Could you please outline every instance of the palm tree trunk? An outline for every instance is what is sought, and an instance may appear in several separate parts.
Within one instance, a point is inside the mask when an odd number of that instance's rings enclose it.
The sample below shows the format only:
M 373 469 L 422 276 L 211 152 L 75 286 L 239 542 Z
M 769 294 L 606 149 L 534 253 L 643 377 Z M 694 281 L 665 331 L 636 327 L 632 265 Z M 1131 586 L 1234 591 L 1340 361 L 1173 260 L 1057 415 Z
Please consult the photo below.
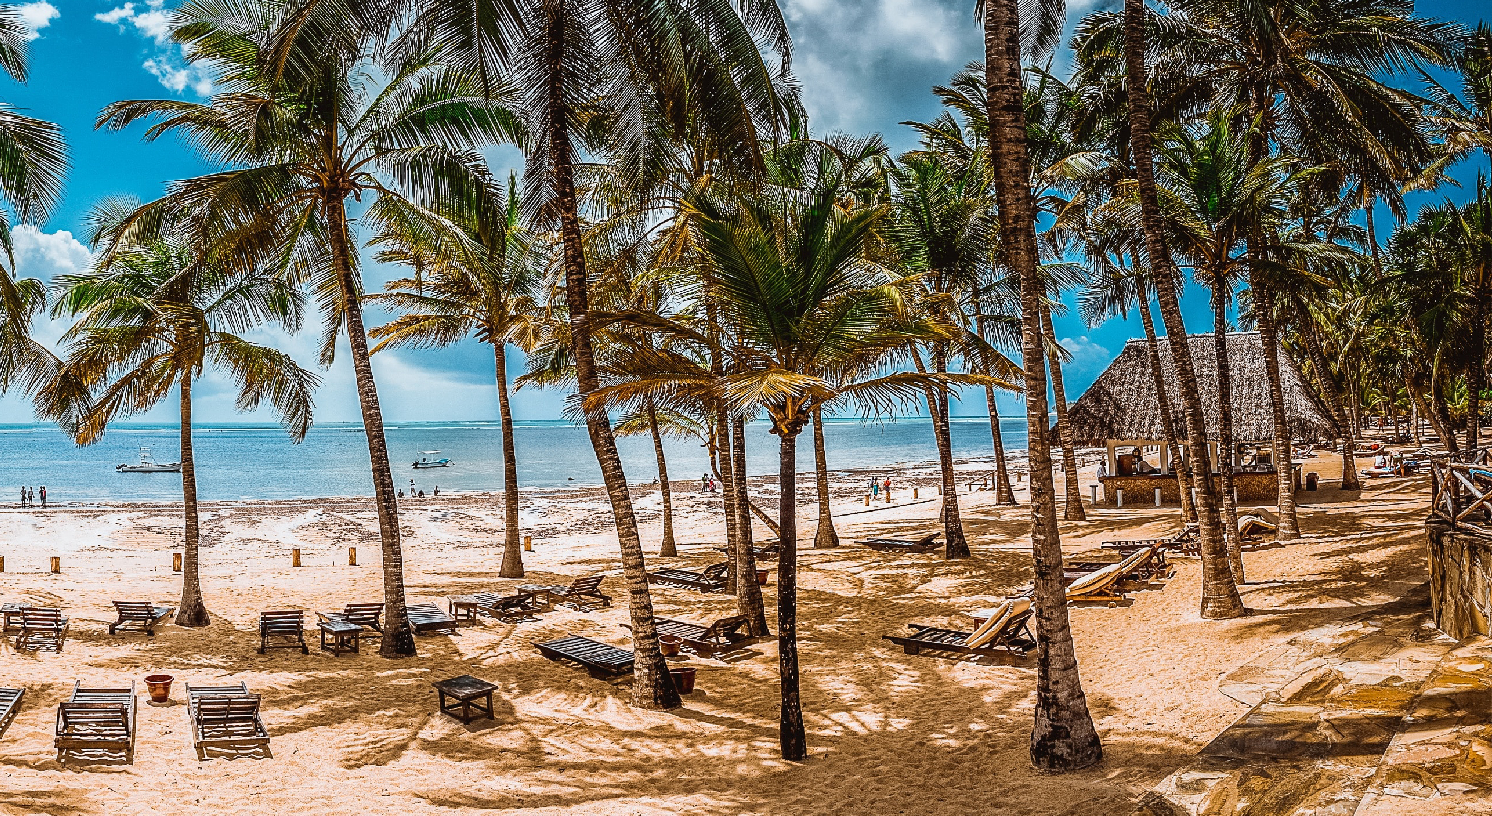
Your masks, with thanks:
M 1000 416 L 993 386 L 986 386 L 987 412 L 989 418 L 993 447 L 996 463 L 995 506 L 1012 506 L 1017 504 L 1014 495 L 1009 473 L 1000 425 Z M 979 289 L 976 285 L 973 290 L 973 306 L 975 313 L 976 330 L 981 338 L 987 340 L 985 336 L 986 320 L 979 298 Z M 990 374 L 987 369 L 981 373 Z
M 738 520 L 739 544 L 734 563 L 737 580 L 737 599 L 738 613 L 747 617 L 747 629 L 752 636 L 764 637 L 770 634 L 765 617 L 762 593 L 756 578 L 756 568 L 752 537 L 746 459 L 745 421 L 743 417 L 734 417 L 732 423 L 732 463 Z M 785 494 L 780 501 L 789 501 L 792 494 Z M 785 547 L 787 539 L 779 539 Z
M 177 625 L 191 627 L 208 626 L 210 621 L 201 593 L 199 562 L 200 544 L 200 532 L 192 431 L 191 371 L 184 371 L 180 378 L 180 456 L 184 509 L 183 570 L 182 598 L 174 621 Z
M 494 349 L 501 432 L 503 439 L 505 537 L 504 550 L 498 577 L 507 578 L 522 578 L 525 574 L 522 558 L 519 512 L 519 495 L 513 423 L 508 393 L 505 358 L 505 343 L 494 343 Z
M 1486 294 L 1479 278 L 1474 283 L 1472 289 L 1474 304 L 1471 326 L 1472 339 L 1471 360 L 1467 378 L 1468 402 L 1468 414 L 1466 422 L 1466 461 L 1474 462 L 1479 445 L 1480 415 L 1480 394 L 1486 387 Z
M 727 591 L 734 596 L 738 591 L 736 564 L 740 547 L 739 513 L 736 497 L 730 426 L 724 410 L 716 411 L 716 431 L 718 455 L 716 474 L 720 482 L 727 541 Z
M 1310 322 L 1302 332 L 1307 350 L 1321 386 L 1320 391 L 1325 400 L 1329 414 L 1343 443 L 1340 452 L 1342 459 L 1341 490 L 1361 490 L 1361 481 L 1355 465 L 1354 451 L 1357 434 L 1352 427 L 1351 411 L 1344 407 L 1344 397 L 1350 398 L 1337 384 L 1332 376 L 1311 319 L 1307 317 Z M 1297 303 L 1297 309 L 1304 311 L 1304 304 Z
M 1087 767 L 1101 761 L 1103 752 L 1082 688 L 1067 608 L 1049 447 L 1047 440 L 1047 386 L 1041 327 L 1043 285 L 1038 276 L 1038 258 L 1035 228 L 1036 212 L 1030 189 L 1031 167 L 1027 153 L 1017 0 L 986 0 L 983 15 L 989 133 L 1004 264 L 1019 276 L 1022 312 L 1022 360 L 1026 384 L 1032 542 L 1035 572 L 1033 603 L 1036 623 L 1036 699 L 1030 751 L 1033 764 L 1040 770 L 1062 772 Z
M 1145 64 L 1145 0 L 1124 0 L 1124 41 L 1132 155 L 1135 166 L 1144 235 L 1151 264 L 1152 281 L 1167 334 L 1181 399 L 1197 497 L 1203 580 L 1201 615 L 1207 618 L 1232 618 L 1246 613 L 1228 565 L 1215 487 L 1208 471 L 1206 428 L 1198 385 L 1175 286 L 1175 270 L 1164 238 L 1154 172 L 1147 72 Z
M 815 407 L 813 414 L 813 436 L 815 455 L 815 465 L 817 496 L 819 516 L 814 546 L 816 548 L 833 548 L 839 546 L 839 538 L 833 525 L 821 409 Z
M 378 515 L 383 569 L 385 624 L 379 655 L 391 658 L 417 654 L 412 631 L 407 616 L 398 512 L 381 411 L 371 365 L 360 301 L 361 287 L 353 268 L 351 243 L 347 228 L 347 217 L 343 199 L 335 197 L 325 203 L 332 260 L 339 284 L 351 357 L 369 452 L 376 510 Z
M 940 519 L 944 527 L 946 560 L 966 558 L 971 556 L 961 522 L 951 448 L 951 436 L 949 432 L 946 393 L 940 395 L 937 389 L 926 385 L 924 392 L 933 426 L 939 458 L 942 489 Z M 911 356 L 918 372 L 925 374 L 926 370 L 915 346 L 910 346 Z M 933 353 L 935 368 L 946 368 L 946 357 L 943 352 L 935 349 Z
M 1195 521 L 1197 517 L 1196 509 L 1192 501 L 1193 489 L 1191 469 L 1182 455 L 1167 385 L 1167 376 L 1163 369 L 1160 353 L 1160 347 L 1149 306 L 1148 294 L 1142 291 L 1137 298 L 1149 353 L 1153 384 L 1157 398 L 1162 426 L 1169 452 L 1168 456 L 1171 468 L 1178 482 L 1178 492 L 1183 518 L 1188 521 Z
M 1269 382 L 1273 424 L 1273 457 L 1278 477 L 1278 540 L 1285 541 L 1300 538 L 1294 491 L 1292 455 L 1292 442 L 1284 405 L 1284 398 L 1278 358 L 1279 348 L 1274 320 L 1274 303 L 1272 290 L 1256 278 L 1252 283 L 1257 303 L 1255 312 L 1262 343 L 1266 372 Z
M 780 437 L 779 464 L 779 488 L 780 492 L 779 527 L 781 531 L 778 572 L 778 638 L 781 691 L 780 722 L 780 745 L 783 760 L 800 761 L 806 759 L 806 739 L 800 695 L 799 661 L 797 648 L 796 523 L 796 430 L 784 430 Z
M 648 407 L 649 422 L 657 461 L 663 511 L 662 526 L 662 540 L 660 548 L 660 557 L 674 557 L 678 554 L 674 535 L 673 516 L 671 501 L 671 492 L 662 438 L 654 406 L 650 403 Z
M 1227 295 L 1225 283 L 1215 279 L 1213 297 L 1214 321 L 1214 344 L 1218 378 L 1219 452 L 1217 465 L 1222 496 L 1223 519 L 1222 523 L 1229 564 L 1234 582 L 1242 584 L 1245 580 L 1232 466 L 1235 449 L 1232 426 L 1231 363 L 1228 355 L 1227 330 Z
M 1070 521 L 1086 521 L 1086 514 L 1082 505 L 1081 492 L 1075 455 L 1075 445 L 1071 428 L 1067 421 L 1068 409 L 1057 343 L 1049 309 L 1046 309 L 1043 320 L 1047 344 L 1048 361 L 1055 404 L 1058 436 L 1062 447 L 1065 499 L 1064 519 Z
M 589 329 L 588 281 L 574 175 L 573 150 L 568 129 L 571 113 L 565 106 L 566 48 L 570 39 L 567 28 L 571 11 L 566 2 L 543 3 L 543 41 L 546 45 L 546 91 L 548 132 L 541 137 L 546 139 L 563 255 L 566 298 L 578 392 L 582 402 L 600 386 Z M 610 422 L 603 408 L 587 404 L 584 410 L 586 425 L 614 514 L 625 582 L 627 586 L 635 658 L 632 706 L 649 709 L 672 709 L 682 704 L 659 647 L 643 552 L 626 479 Z

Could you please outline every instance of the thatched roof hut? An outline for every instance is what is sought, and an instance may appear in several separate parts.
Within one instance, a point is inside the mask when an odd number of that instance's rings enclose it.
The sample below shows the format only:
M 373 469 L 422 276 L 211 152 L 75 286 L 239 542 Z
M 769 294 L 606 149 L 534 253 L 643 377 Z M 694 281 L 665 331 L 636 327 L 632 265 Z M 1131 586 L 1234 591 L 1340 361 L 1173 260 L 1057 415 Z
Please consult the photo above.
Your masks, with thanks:
M 1128 342 L 1121 353 L 1067 412 L 1077 444 L 1086 446 L 1103 445 L 1108 439 L 1164 439 L 1146 341 L 1139 339 Z M 1228 333 L 1227 345 L 1231 367 L 1231 395 L 1234 436 L 1239 442 L 1270 440 L 1273 433 L 1272 413 L 1261 339 L 1257 332 Z M 1292 361 L 1282 351 L 1279 355 L 1286 410 L 1292 438 L 1329 439 L 1334 435 L 1333 424 L 1317 406 Z M 1215 439 L 1218 432 L 1216 365 L 1213 334 L 1188 335 L 1210 438 Z M 1181 433 L 1181 401 L 1168 344 L 1163 337 L 1159 347 L 1170 401 Z

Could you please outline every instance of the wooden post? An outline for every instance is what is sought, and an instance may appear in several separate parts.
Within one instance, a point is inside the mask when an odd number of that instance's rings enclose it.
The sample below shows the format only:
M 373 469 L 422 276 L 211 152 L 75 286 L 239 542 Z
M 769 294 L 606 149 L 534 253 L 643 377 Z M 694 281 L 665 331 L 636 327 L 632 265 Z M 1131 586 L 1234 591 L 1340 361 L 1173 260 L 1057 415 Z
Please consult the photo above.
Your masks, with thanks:
M 57 555 L 50 558 L 50 571 L 54 574 L 60 574 L 61 570 L 61 559 Z
M 1122 488 L 1118 488 L 1120 489 L 1116 489 L 1116 507 L 1121 508 L 1123 507 L 1123 492 Z
M 1159 508 L 1162 504 L 1162 489 L 1158 487 L 1155 490 L 1155 506 Z
M 301 567 L 301 550 L 298 548 L 292 548 L 292 567 Z
M 913 490 L 913 499 L 915 500 L 919 498 L 919 489 L 914 487 Z
M 1096 506 L 1098 503 L 1098 485 L 1090 485 L 1090 492 L 1091 502 Z
M 348 562 L 349 566 L 357 566 L 357 554 L 356 547 L 348 547 Z
M 178 552 L 173 552 L 172 557 L 172 566 L 173 572 L 181 572 L 183 568 L 183 554 Z
M 532 552 L 532 535 L 525 535 L 523 539 L 523 550 L 526 552 Z
M 869 508 L 871 501 L 871 496 L 867 493 L 864 497 L 864 505 Z
M 4 556 L 0 556 L 0 572 L 4 572 Z

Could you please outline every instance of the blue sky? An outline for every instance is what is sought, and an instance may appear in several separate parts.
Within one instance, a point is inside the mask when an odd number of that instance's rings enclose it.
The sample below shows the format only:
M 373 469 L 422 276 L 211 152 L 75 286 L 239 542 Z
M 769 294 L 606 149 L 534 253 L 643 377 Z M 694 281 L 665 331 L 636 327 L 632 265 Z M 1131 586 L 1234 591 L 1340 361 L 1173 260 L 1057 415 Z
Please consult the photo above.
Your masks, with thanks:
M 18 274 L 46 278 L 87 266 L 89 251 L 79 240 L 84 217 L 95 202 L 108 195 L 158 196 L 168 182 L 209 169 L 189 150 L 169 138 L 147 144 L 139 127 L 123 132 L 94 131 L 93 122 L 104 104 L 124 98 L 202 98 L 211 91 L 208 75 L 187 64 L 166 35 L 170 11 L 177 1 L 48 0 L 20 6 L 38 37 L 31 43 L 30 82 L 0 81 L 0 101 L 63 126 L 73 159 L 65 200 L 44 226 L 16 229 Z M 815 132 L 881 132 L 896 153 L 915 146 L 915 135 L 898 122 L 935 116 L 939 108 L 929 89 L 983 53 L 972 0 L 780 0 L 795 42 L 794 62 Z M 446 351 L 381 354 L 374 360 L 381 400 L 390 421 L 490 419 L 497 415 L 490 350 L 471 341 Z M 1075 398 L 1139 330 L 1137 321 L 1109 323 L 1093 329 L 1072 316 L 1057 319 L 1057 333 L 1074 358 L 1067 370 L 1068 393 Z M 359 412 L 345 355 L 328 373 L 317 399 L 318 422 L 357 421 Z M 199 423 L 241 421 L 225 382 L 210 375 L 197 390 Z M 519 418 L 555 418 L 562 398 L 559 394 L 523 391 L 514 396 Z M 1471 0 L 1420 2 L 1420 13 L 1475 23 L 1485 6 Z M 314 364 L 315 331 L 293 337 L 262 335 L 309 365 Z M 1208 324 L 1205 293 L 1187 291 L 1188 326 L 1204 331 Z M 30 421 L 30 406 L 14 397 L 0 398 L 0 422 Z M 1069 3 L 1069 24 L 1107 4 L 1076 0 Z M 39 336 L 51 341 L 66 327 L 50 323 L 38 327 Z M 161 421 L 173 419 L 170 402 L 144 418 Z M 493 153 L 498 162 L 517 163 L 517 152 L 504 148 Z M 1448 189 L 1414 202 L 1462 197 L 1462 191 Z M 968 401 L 959 413 L 983 413 L 983 398 Z M 387 279 L 399 271 L 369 266 L 370 277 Z M 1460 174 L 1471 179 L 1483 162 L 1462 167 Z M 1387 235 L 1389 220 L 1385 212 L 1379 219 L 1380 235 Z M 1007 397 L 1001 411 L 1019 410 L 1017 401 Z M 514 354 L 510 371 L 521 362 Z

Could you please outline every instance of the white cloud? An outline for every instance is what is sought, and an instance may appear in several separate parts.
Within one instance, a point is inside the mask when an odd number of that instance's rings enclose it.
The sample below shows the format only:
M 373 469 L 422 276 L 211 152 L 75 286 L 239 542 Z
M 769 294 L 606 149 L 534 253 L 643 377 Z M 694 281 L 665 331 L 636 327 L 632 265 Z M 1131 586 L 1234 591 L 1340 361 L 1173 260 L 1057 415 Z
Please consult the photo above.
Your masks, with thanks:
M 26 36 L 27 40 L 35 40 L 40 36 L 39 31 L 49 26 L 51 21 L 60 16 L 60 11 L 54 6 L 44 0 L 14 6 L 14 11 L 18 14 L 29 30 Z
M 35 277 L 48 282 L 56 275 L 80 272 L 87 268 L 91 259 L 91 252 L 66 229 L 47 234 L 31 224 L 22 224 L 12 228 L 17 278 Z
M 1081 387 L 1076 389 L 1069 386 L 1069 398 L 1074 399 L 1105 369 L 1115 356 L 1109 349 L 1085 336 L 1058 339 L 1059 344 L 1071 355 L 1071 359 L 1063 363 L 1064 382 L 1070 382 Z
M 155 53 L 143 62 L 143 67 L 158 79 L 164 87 L 178 94 L 189 89 L 198 96 L 206 97 L 212 94 L 211 75 L 204 65 L 187 63 L 180 46 L 171 41 L 171 27 L 174 11 L 165 7 L 165 0 L 147 0 L 143 6 L 132 2 L 127 2 L 106 12 L 95 14 L 95 19 L 103 23 L 116 25 L 122 33 L 129 27 L 137 34 L 149 39 L 155 47 Z

